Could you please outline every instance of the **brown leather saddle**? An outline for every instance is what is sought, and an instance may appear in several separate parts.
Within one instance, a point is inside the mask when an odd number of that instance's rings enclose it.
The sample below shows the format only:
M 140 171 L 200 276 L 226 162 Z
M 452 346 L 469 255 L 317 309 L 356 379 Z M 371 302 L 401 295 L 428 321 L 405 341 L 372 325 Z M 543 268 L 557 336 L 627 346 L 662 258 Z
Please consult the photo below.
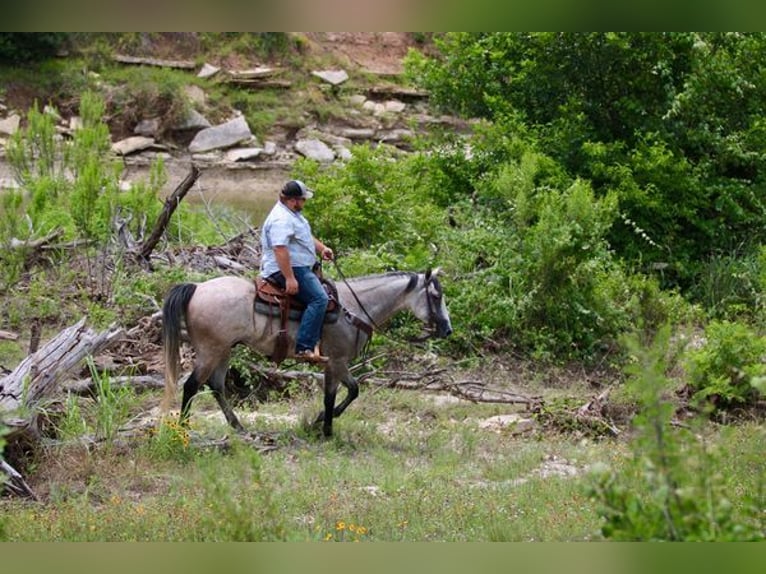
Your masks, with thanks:
M 288 320 L 299 321 L 306 307 L 304 303 L 293 296 L 286 293 L 281 287 L 270 282 L 262 277 L 257 277 L 254 281 L 256 289 L 256 295 L 254 303 L 254 312 L 280 318 L 280 328 L 277 334 L 277 340 L 274 352 L 270 358 L 277 364 L 281 363 L 288 354 Z M 325 324 L 337 322 L 339 316 L 340 306 L 338 302 L 337 290 L 334 284 L 328 279 L 320 278 L 321 283 L 329 299 L 328 305 L 325 316 Z
M 256 277 L 255 282 L 256 289 L 255 308 L 256 312 L 273 316 L 281 316 L 286 309 L 288 320 L 300 320 L 302 314 L 305 309 L 305 304 L 293 296 L 286 294 L 282 288 L 261 277 Z M 331 323 L 337 321 L 339 308 L 337 290 L 334 284 L 329 280 L 322 278 L 321 283 L 329 299 L 324 323 Z

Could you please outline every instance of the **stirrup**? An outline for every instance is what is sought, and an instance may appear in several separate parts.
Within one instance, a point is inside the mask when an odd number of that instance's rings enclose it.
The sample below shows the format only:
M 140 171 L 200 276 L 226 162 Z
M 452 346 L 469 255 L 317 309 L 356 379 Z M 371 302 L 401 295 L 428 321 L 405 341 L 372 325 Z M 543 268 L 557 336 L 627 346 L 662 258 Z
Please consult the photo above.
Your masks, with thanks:
M 327 363 L 329 360 L 329 358 L 320 354 L 318 351 L 314 350 L 307 349 L 296 353 L 294 358 L 299 361 L 311 363 Z

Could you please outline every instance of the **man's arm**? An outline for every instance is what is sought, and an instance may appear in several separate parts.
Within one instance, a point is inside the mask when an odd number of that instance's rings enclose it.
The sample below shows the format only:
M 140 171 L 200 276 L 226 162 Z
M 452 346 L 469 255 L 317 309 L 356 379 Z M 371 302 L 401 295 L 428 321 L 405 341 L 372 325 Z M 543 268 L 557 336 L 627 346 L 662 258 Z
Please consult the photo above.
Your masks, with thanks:
M 332 260 L 334 256 L 333 250 L 331 248 L 327 247 L 318 239 L 314 237 L 315 251 L 320 254 L 321 258 L 325 260 Z
M 285 291 L 289 294 L 294 294 L 298 292 L 298 283 L 295 277 L 292 269 L 290 255 L 287 246 L 274 246 L 274 255 L 280 270 L 285 279 Z

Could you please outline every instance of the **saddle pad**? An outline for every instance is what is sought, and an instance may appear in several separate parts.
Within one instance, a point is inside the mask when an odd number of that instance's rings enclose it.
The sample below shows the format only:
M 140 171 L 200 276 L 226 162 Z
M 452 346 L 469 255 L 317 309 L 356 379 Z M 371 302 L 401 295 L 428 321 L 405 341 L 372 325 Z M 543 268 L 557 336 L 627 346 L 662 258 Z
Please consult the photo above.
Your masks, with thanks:
M 257 313 L 277 317 L 281 317 L 281 310 L 278 304 L 268 303 L 257 299 L 254 306 Z M 335 310 L 326 312 L 324 323 L 333 323 L 337 322 L 339 316 L 339 312 L 336 308 Z M 291 308 L 289 312 L 288 319 L 298 321 L 300 319 L 303 313 L 303 309 L 295 309 Z

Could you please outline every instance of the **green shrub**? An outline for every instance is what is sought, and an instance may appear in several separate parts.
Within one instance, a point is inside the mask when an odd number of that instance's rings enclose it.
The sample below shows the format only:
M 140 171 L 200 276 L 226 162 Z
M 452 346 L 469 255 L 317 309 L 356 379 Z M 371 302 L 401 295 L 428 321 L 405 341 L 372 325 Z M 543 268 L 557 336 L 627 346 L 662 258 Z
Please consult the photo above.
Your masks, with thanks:
M 68 34 L 59 32 L 34 33 L 20 32 L 2 32 L 0 36 L 0 62 L 16 65 L 20 62 L 27 63 L 33 61 L 37 61 L 52 57 L 66 42 Z
M 666 375 L 668 369 L 667 354 L 670 347 L 670 328 L 662 327 L 650 346 L 641 345 L 637 336 L 627 337 L 625 343 L 635 360 L 625 368 L 629 377 L 628 384 L 639 401 L 639 410 L 634 422 L 637 433 L 631 442 L 633 457 L 619 473 L 602 464 L 595 465 L 591 470 L 589 493 L 599 506 L 598 511 L 603 520 L 602 533 L 607 539 L 627 541 L 707 541 L 762 540 L 766 535 L 762 527 L 760 502 L 749 497 L 736 501 L 721 471 L 721 454 L 712 449 L 704 439 L 704 430 L 692 424 L 690 428 L 673 428 L 674 405 L 667 397 L 673 385 Z
M 725 321 L 712 321 L 705 330 L 705 343 L 700 349 L 688 351 L 687 363 L 689 384 L 695 391 L 695 397 L 710 401 L 717 410 L 724 410 L 739 406 L 747 406 L 756 401 L 761 394 L 758 387 L 766 376 L 766 337 L 760 336 L 749 327 L 741 323 Z

